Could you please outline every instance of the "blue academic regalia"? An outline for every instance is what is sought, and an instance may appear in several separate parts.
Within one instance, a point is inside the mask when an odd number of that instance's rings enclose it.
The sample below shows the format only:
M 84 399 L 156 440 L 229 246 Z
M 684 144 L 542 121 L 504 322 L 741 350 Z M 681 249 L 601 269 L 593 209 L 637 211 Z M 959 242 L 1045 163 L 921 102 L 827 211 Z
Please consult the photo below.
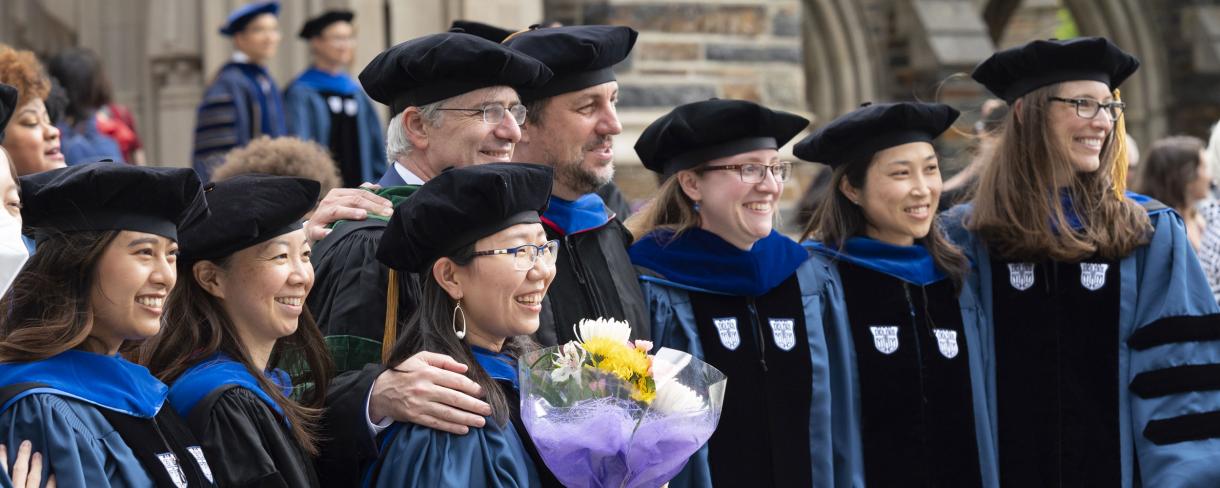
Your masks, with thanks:
M 835 486 L 999 486 L 985 392 L 984 373 L 979 344 L 980 310 L 975 296 L 969 288 L 957 295 L 952 282 L 938 269 L 923 246 L 895 246 L 864 237 L 848 238 L 842 253 L 819 242 L 805 242 L 825 283 L 820 304 L 828 351 L 831 379 Z M 885 334 L 873 327 L 894 326 L 893 343 L 884 343 Z
M 266 68 L 256 64 L 231 62 L 224 65 L 206 91 L 198 108 L 194 136 L 193 165 L 202 180 L 208 180 L 214 167 L 221 163 L 225 154 L 231 149 L 243 146 L 255 138 L 262 135 L 277 137 L 288 134 L 281 95 L 274 80 Z
M 957 206 L 941 216 L 947 233 L 971 257 L 973 269 L 966 286 L 977 294 L 982 315 L 980 332 L 992 433 L 998 448 L 1000 478 L 1011 484 L 1043 473 L 1068 479 L 1088 477 L 1088 482 L 1125 487 L 1214 486 L 1220 478 L 1220 392 L 1214 380 L 1220 359 L 1220 308 L 1212 298 L 1202 270 L 1189 243 L 1180 216 L 1157 202 L 1131 193 L 1130 197 L 1148 209 L 1153 231 L 1149 242 L 1120 260 L 1106 262 L 1093 256 L 1075 264 L 1050 261 L 1038 263 L 1008 262 L 990 254 L 983 240 L 963 226 L 971 211 L 970 205 Z M 1073 300 L 1049 303 L 1055 315 L 1044 317 L 1043 306 L 1015 308 L 1012 304 L 1029 304 L 1021 296 L 1041 297 L 1056 292 Z M 1058 427 L 1058 438 L 1048 442 L 1031 442 L 1030 436 Z M 1065 406 L 1100 401 L 1106 403 L 1079 413 L 1067 411 Z M 1059 403 L 1046 406 L 1030 400 L 1053 394 Z M 1055 317 L 1071 317 L 1071 324 L 1058 324 Z M 1041 325 L 1044 320 L 1056 323 L 1053 330 Z M 1034 422 L 1027 418 L 1028 412 L 1039 414 Z M 1004 322 L 1016 318 L 1019 322 L 1008 327 Z
M 11 466 L 15 459 L 19 442 L 31 440 L 34 450 L 43 454 L 43 481 L 53 472 L 59 486 L 88 487 L 150 487 L 170 478 L 195 486 L 211 486 L 212 472 L 200 448 L 182 422 L 170 409 L 162 409 L 168 389 L 144 368 L 118 357 L 71 350 L 42 361 L 0 364 L 0 391 L 19 391 L 0 406 L 0 443 L 10 446 L 9 459 L 1 460 Z M 141 452 L 154 452 L 164 473 L 152 473 L 140 459 Z M 155 421 L 157 433 L 150 436 L 126 436 L 132 424 L 147 423 L 149 433 Z M 135 442 L 152 438 L 151 445 L 140 446 Z
M 126 162 L 116 141 L 98 131 L 95 119 L 92 115 L 74 125 L 61 124 L 59 127 L 61 135 L 61 151 L 64 155 L 66 164 L 71 165 L 108 159 L 118 162 Z
M 385 150 L 384 130 L 369 98 L 347 73 L 330 74 L 310 67 L 289 85 L 284 92 L 285 109 L 287 116 L 289 133 L 302 139 L 314 141 L 328 148 L 331 143 L 331 113 L 322 92 L 335 93 L 351 96 L 357 103 L 356 117 L 362 182 L 376 182 L 388 169 Z
M 244 365 L 222 354 L 216 354 L 197 363 L 177 378 L 169 389 L 168 398 L 171 406 L 187 423 L 201 443 L 208 458 L 227 467 L 218 477 L 217 483 L 222 486 L 274 486 L 315 487 L 319 485 L 309 456 L 297 441 L 280 405 L 276 403 Z M 286 398 L 292 395 L 292 383 L 286 372 L 278 369 L 265 373 Z
M 529 439 L 523 441 L 517 405 L 513 405 L 512 421 L 501 426 L 488 416 L 484 428 L 473 428 L 465 435 L 456 435 L 413 424 L 396 423 L 380 435 L 380 457 L 366 475 L 365 486 L 386 487 L 426 486 L 431 487 L 477 487 L 498 488 L 559 486 L 535 457 Z M 506 355 L 471 346 L 477 362 L 505 391 L 510 402 L 517 402 L 519 396 L 515 361 Z M 549 478 L 545 485 L 539 477 L 540 470 Z
M 674 488 L 719 485 L 831 486 L 833 482 L 830 378 L 820 312 L 828 291 L 826 276 L 801 246 L 776 232 L 755 243 L 751 251 L 742 251 L 703 229 L 694 228 L 673 239 L 670 231 L 660 230 L 647 235 L 629 249 L 632 261 L 641 271 L 641 285 L 651 316 L 654 345 L 685 351 L 720 369 L 728 378 L 723 411 L 716 433 L 669 485 Z

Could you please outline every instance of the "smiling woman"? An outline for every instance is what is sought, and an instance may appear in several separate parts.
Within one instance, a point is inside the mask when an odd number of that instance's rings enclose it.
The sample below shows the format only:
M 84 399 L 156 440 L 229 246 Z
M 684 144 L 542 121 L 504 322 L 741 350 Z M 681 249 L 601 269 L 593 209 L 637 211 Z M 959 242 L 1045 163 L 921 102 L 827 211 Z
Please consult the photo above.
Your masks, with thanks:
M 17 104 L 7 128 L 1 128 L 5 135 L 0 140 L 16 166 L 18 176 L 27 175 L 65 166 L 65 159 L 60 150 L 60 132 L 51 122 L 44 101 L 50 92 L 51 84 L 35 55 L 31 51 L 16 50 L 0 43 L 0 83 L 9 84 L 17 88 L 19 95 Z
M 145 340 L 160 333 L 164 300 L 176 282 L 177 228 L 188 226 L 207 210 L 198 179 L 190 169 L 145 168 L 109 163 L 99 163 L 55 170 L 21 178 L 24 224 L 34 229 L 39 251 L 30 259 L 0 303 L 9 312 L 0 317 L 0 426 L 0 443 L 13 447 L 28 439 L 45 458 L 43 477 L 52 472 L 63 486 L 212 486 L 212 474 L 204 454 L 181 418 L 170 409 L 162 408 L 168 388 L 143 368 L 116 355 L 125 342 Z
M 300 221 L 314 207 L 320 184 L 308 179 L 251 174 L 237 176 L 209 185 L 207 194 L 212 215 L 182 233 L 182 254 L 177 268 L 184 278 L 166 303 L 168 331 L 144 346 L 145 361 L 154 374 L 171 385 L 168 398 L 174 410 L 185 418 L 211 460 L 229 468 L 216 474 L 220 486 L 245 486 L 267 483 L 278 486 L 310 487 L 319 485 L 309 456 L 315 453 L 315 428 L 331 364 L 320 333 L 303 303 L 314 282 L 310 248 Z M 291 397 L 294 386 L 304 383 L 300 404 Z M 299 372 L 293 379 L 282 368 Z
M 530 337 L 539 327 L 543 298 L 555 275 L 558 242 L 547 240 L 539 215 L 550 196 L 553 174 L 549 167 L 520 163 L 491 163 L 447 171 L 430 180 L 396 209 L 378 249 L 378 259 L 399 272 L 417 272 L 421 278 L 421 300 L 384 363 L 395 366 L 421 350 L 445 354 L 469 366 L 467 377 L 479 384 L 494 412 L 484 425 L 461 437 L 416 424 L 396 423 L 379 436 L 380 457 L 366 476 L 366 486 L 507 487 L 560 486 L 540 459 L 520 420 L 516 359 L 537 346 Z

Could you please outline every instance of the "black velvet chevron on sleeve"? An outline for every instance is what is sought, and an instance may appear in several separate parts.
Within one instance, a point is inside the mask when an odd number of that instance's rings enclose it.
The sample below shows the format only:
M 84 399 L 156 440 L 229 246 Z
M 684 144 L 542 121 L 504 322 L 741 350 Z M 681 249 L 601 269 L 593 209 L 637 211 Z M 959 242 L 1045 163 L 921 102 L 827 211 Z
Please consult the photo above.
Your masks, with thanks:
M 1204 364 L 1202 365 L 1190 365 L 1167 368 L 1143 372 L 1136 375 L 1129 388 L 1136 396 L 1146 399 L 1196 391 L 1207 391 L 1220 390 L 1220 364 Z
M 1150 421 L 1142 432 L 1147 439 L 1157 445 L 1165 445 L 1220 437 L 1220 412 L 1206 412 Z
M 1166 317 L 1144 326 L 1134 332 L 1127 342 L 1132 349 L 1140 351 L 1167 344 L 1185 342 L 1196 342 L 1220 340 L 1220 314 L 1210 314 L 1206 315 Z

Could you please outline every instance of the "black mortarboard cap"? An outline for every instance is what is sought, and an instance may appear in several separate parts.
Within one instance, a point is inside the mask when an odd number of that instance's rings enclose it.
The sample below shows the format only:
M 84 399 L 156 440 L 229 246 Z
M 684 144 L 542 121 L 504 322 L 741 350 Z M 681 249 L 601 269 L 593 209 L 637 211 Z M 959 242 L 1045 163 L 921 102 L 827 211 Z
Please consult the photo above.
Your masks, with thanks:
M 462 32 L 473 35 L 497 43 L 501 43 L 509 36 L 515 32 L 499 27 L 474 21 L 460 20 L 454 20 L 450 27 L 450 32 Z
M 265 13 L 278 16 L 280 6 L 277 1 L 269 1 L 246 4 L 233 10 L 227 18 L 225 24 L 219 28 L 220 34 L 230 37 L 240 32 L 255 18 L 260 15 Z
M 592 25 L 541 28 L 519 33 L 506 40 L 504 44 L 539 60 L 554 72 L 554 76 L 540 87 L 519 91 L 523 100 L 528 102 L 578 90 L 616 80 L 613 67 L 629 55 L 639 34 L 635 30 L 624 26 Z
M 1136 57 L 1122 50 L 1109 40 L 1102 37 L 1085 37 L 1067 40 L 1036 40 L 1021 46 L 996 52 L 977 66 L 971 76 L 998 97 L 1011 104 L 1018 98 L 1036 89 L 1059 82 L 1082 80 L 1092 80 L 1104 83 L 1112 89 L 1119 87 L 1141 64 Z
M 18 90 L 14 87 L 0 82 L 0 143 L 4 141 L 5 129 L 8 122 L 15 111 L 18 100 Z
M 137 166 L 107 161 L 66 167 L 21 177 L 22 216 L 25 227 L 35 229 L 49 228 L 64 232 L 85 231 L 127 230 L 154 234 L 177 240 L 177 229 L 189 227 L 208 214 L 208 207 L 197 175 L 193 169 Z
M 936 103 L 901 102 L 897 103 L 868 104 L 837 118 L 794 145 L 794 155 L 803 160 L 825 164 L 831 167 L 857 162 L 869 162 L 876 152 L 892 147 L 913 142 L 931 142 L 950 127 L 959 116 L 959 112 L 950 106 Z
M 322 31 L 332 24 L 338 22 L 352 22 L 354 16 L 353 12 L 346 10 L 330 10 L 305 22 L 297 36 L 302 39 L 309 39 L 321 35 Z
M 635 149 L 645 167 L 655 172 L 670 175 L 681 170 L 692 168 L 711 160 L 760 149 L 779 149 L 809 125 L 809 120 L 795 114 L 772 110 L 755 103 L 742 100 L 712 99 L 679 106 L 649 125 L 643 132 L 635 145 Z
M 553 173 L 549 166 L 519 163 L 492 163 L 447 170 L 427 182 L 396 208 L 383 235 L 377 251 L 377 258 L 388 267 L 402 271 L 421 272 L 436 260 L 476 241 L 514 225 L 524 223 L 538 223 L 550 197 Z
M 537 60 L 505 46 L 465 33 L 439 33 L 421 37 L 398 44 L 377 55 L 360 73 L 359 79 L 367 94 L 373 99 L 390 107 L 393 114 L 397 115 L 410 106 L 420 106 L 486 87 L 504 85 L 520 90 L 539 86 L 551 78 L 551 70 Z
M 211 215 L 179 233 L 179 251 L 181 259 L 188 261 L 223 258 L 236 252 L 301 228 L 303 216 L 315 207 L 320 190 L 320 182 L 303 178 L 254 174 L 246 174 L 207 184 L 204 189 Z

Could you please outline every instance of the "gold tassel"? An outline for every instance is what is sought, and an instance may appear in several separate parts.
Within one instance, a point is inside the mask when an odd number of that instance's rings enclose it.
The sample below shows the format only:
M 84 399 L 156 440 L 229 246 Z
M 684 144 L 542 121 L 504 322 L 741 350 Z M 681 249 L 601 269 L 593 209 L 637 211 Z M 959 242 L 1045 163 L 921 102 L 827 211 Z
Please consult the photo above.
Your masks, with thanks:
M 1116 145 L 1116 156 L 1112 170 L 1112 187 L 1117 198 L 1121 201 L 1125 199 L 1125 193 L 1129 162 L 1128 159 L 1127 135 L 1125 129 L 1125 111 L 1115 121 L 1113 132 Z M 1115 102 L 1121 102 L 1120 90 L 1116 88 L 1113 92 Z
M 398 292 L 398 279 L 396 270 L 389 268 L 389 276 L 387 288 L 386 303 L 386 317 L 384 325 L 384 329 L 381 355 L 383 364 L 387 363 L 392 349 L 396 342 L 397 330 L 397 313 L 399 293 Z

